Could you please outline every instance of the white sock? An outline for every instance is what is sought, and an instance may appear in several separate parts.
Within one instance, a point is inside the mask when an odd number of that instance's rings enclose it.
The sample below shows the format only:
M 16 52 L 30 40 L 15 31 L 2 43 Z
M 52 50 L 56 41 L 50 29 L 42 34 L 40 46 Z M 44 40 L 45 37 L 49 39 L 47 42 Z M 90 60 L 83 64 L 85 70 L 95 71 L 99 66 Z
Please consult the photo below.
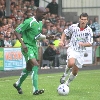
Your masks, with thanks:
M 73 75 L 72 72 L 71 72 L 68 79 L 65 84 L 69 86 L 71 81 L 73 81 L 76 76 Z
M 66 64 L 65 73 L 64 71 L 64 75 L 65 77 L 68 73 L 70 69 L 70 67 L 69 69 L 67 65 Z

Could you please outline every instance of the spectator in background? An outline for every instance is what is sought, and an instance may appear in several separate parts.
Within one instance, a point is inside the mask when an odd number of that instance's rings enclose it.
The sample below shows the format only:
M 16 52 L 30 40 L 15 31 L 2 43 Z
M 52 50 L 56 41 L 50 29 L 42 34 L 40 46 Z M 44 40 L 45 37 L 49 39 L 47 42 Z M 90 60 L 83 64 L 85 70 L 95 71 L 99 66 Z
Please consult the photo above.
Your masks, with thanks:
M 57 55 L 58 53 L 57 48 L 53 45 L 56 45 L 52 42 L 50 42 L 48 47 L 46 49 L 43 54 L 43 59 L 46 60 L 53 61 L 53 62 L 52 66 L 55 67 L 59 67 L 59 59 Z M 49 67 L 49 66 L 48 65 L 48 67 Z
M 47 29 L 47 35 L 50 35 L 51 33 L 51 32 L 50 28 L 51 24 L 50 20 L 46 20 L 45 23 L 44 27 Z
M 65 21 L 64 19 L 61 19 L 60 26 L 63 30 L 65 27 L 66 22 Z
M 2 26 L 2 17 L 0 17 L 0 26 Z
M 38 0 L 33 1 L 35 0 L 31 0 L 31 5 L 30 6 L 32 10 L 36 10 L 38 8 L 36 7 L 40 7 L 38 6 L 39 4 L 37 6 L 36 2 L 37 1 L 38 2 L 40 0 Z
M 7 23 L 7 18 L 3 17 L 5 18 L 2 18 L 2 24 L 6 25 Z
M 0 17 L 1 17 L 5 16 L 4 7 L 4 5 L 0 5 Z
M 52 0 L 52 2 L 48 4 L 46 8 L 48 8 L 50 13 L 53 14 L 59 15 L 58 14 L 58 5 L 56 1 L 57 0 Z
M 51 30 L 51 35 L 56 35 L 57 33 L 57 28 L 54 24 L 52 27 L 51 25 L 50 32 Z
M 39 7 L 39 1 L 41 0 L 34 0 L 35 6 L 38 7 Z
M 60 26 L 57 30 L 57 32 L 55 36 L 56 39 L 60 39 L 63 32 L 63 30 Z
M 40 41 L 40 43 L 41 45 L 39 46 L 48 46 L 49 40 L 48 39 L 44 39 Z M 46 28 L 42 28 L 42 34 L 47 36 L 47 29 Z
M 94 24 L 93 26 L 93 22 L 92 19 L 90 19 L 88 24 L 94 33 L 95 31 L 96 30 Z
M 95 35 L 96 35 L 100 34 L 100 24 L 98 22 L 98 17 L 95 17 L 94 20 L 93 25 L 91 25 L 95 27 L 95 33 L 94 31 Z
M 56 24 L 56 19 L 57 15 L 53 14 L 52 13 L 49 19 L 52 24 Z
M 5 46 L 4 41 L 4 35 L 1 31 L 0 34 L 0 47 L 4 47 Z
M 97 45 L 96 50 L 96 58 L 97 62 L 99 62 L 100 62 L 100 36 L 99 38 L 100 32 L 100 24 L 98 22 L 98 17 L 95 17 L 94 20 L 93 25 L 95 28 L 96 29 L 94 33 L 94 39 L 96 43 L 96 47 Z M 100 63 L 98 63 L 96 63 L 98 64 Z
M 4 15 L 2 10 L 2 6 L 0 4 L 0 27 L 2 24 L 2 19 Z
M 98 17 L 96 17 L 95 16 L 94 21 L 92 25 L 95 29 L 94 34 L 96 36 L 100 35 L 100 24 L 98 22 Z M 96 45 L 100 45 L 100 38 L 95 39 L 96 41 Z
M 45 39 L 41 41 L 41 46 L 48 46 L 49 42 L 49 40 L 47 39 Z
M 47 35 L 47 29 L 46 28 L 42 28 L 42 33 L 43 35 Z
M 4 41 L 5 47 L 12 47 L 11 38 L 12 37 L 6 36 L 5 35 L 5 40 Z

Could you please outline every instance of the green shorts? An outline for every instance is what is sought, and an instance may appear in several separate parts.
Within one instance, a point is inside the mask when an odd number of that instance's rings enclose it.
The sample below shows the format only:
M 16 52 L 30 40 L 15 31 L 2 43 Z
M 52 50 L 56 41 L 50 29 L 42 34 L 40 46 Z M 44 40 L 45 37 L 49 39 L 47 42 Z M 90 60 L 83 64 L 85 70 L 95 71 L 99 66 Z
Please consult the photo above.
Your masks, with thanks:
M 36 58 L 34 59 L 38 60 L 38 48 L 37 47 L 33 47 L 33 46 L 26 45 L 28 49 L 28 52 L 26 53 L 22 50 L 24 49 L 21 49 L 22 53 L 25 58 L 26 63 L 29 59 L 31 59 Z

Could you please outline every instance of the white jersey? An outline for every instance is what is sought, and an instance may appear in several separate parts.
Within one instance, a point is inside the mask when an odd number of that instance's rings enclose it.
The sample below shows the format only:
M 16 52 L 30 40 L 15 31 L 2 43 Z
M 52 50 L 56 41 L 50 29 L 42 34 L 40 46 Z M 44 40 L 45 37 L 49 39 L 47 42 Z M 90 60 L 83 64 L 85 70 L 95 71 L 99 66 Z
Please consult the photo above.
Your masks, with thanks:
M 91 28 L 87 25 L 88 26 L 84 27 L 86 28 L 81 31 L 79 25 L 79 23 L 75 24 L 73 24 L 66 29 L 65 28 L 64 32 L 66 35 L 67 36 L 71 37 L 69 45 L 73 50 L 78 51 L 84 51 L 85 49 L 85 47 L 81 46 L 79 46 L 79 42 L 88 43 L 92 44 L 93 42 L 93 33 Z

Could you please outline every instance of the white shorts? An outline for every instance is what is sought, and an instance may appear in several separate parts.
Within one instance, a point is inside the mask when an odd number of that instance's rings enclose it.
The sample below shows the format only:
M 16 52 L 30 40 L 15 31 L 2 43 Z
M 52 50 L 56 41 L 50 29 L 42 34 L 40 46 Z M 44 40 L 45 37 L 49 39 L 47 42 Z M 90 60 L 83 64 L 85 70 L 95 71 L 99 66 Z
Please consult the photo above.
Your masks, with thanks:
M 75 58 L 75 64 L 78 68 L 82 68 L 83 63 L 84 61 L 83 56 L 83 52 L 76 51 L 72 49 L 69 47 L 67 50 L 67 59 L 74 58 Z

